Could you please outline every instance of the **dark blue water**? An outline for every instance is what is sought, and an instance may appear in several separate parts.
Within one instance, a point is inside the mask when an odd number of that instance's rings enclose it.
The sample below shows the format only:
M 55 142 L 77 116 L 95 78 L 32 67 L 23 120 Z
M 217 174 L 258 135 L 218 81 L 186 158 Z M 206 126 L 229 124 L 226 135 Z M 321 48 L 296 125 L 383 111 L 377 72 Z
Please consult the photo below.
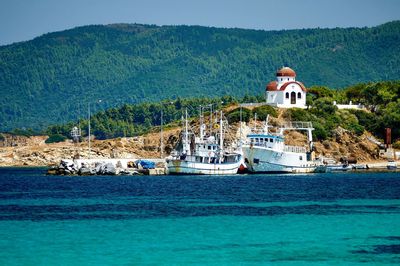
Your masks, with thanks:
M 67 265 L 176 264 L 180 265 L 195 264 L 231 265 L 236 264 L 302 264 L 306 265 L 367 264 L 400 264 L 400 173 L 348 173 L 293 175 L 195 176 L 70 176 L 45 176 L 45 169 L 31 168 L 0 168 L 0 265 L 37 265 L 60 264 Z

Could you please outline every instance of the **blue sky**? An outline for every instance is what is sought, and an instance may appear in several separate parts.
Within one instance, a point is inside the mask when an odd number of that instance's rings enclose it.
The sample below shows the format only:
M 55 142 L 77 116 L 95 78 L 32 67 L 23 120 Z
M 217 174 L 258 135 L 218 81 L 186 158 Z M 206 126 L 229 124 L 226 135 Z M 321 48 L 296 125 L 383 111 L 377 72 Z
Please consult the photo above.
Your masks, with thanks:
M 164 25 L 196 25 L 222 27 L 233 27 L 270 30 L 312 28 L 354 27 L 375 26 L 386 22 L 400 19 L 400 0 L 258 0 L 129 0 L 0 0 L 0 45 L 9 44 L 15 42 L 29 40 L 45 33 L 62 30 L 89 24 L 132 23 Z

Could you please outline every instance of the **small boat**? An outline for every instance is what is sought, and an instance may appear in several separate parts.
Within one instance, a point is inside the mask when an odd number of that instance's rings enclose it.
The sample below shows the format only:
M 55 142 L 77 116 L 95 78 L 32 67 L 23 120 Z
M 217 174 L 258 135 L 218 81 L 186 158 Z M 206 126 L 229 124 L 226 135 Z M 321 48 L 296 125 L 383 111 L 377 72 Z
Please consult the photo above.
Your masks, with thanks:
M 368 170 L 369 168 L 370 167 L 366 164 L 356 164 L 352 165 L 352 168 L 355 170 Z
M 322 165 L 322 161 L 316 160 L 313 157 L 313 151 L 312 132 L 313 128 L 311 122 L 290 122 L 278 129 L 277 133 L 273 133 L 269 131 L 268 118 L 267 116 L 263 130 L 260 132 L 253 132 L 247 135 L 247 140 L 243 147 L 243 152 L 248 169 L 250 172 L 257 173 L 263 172 L 264 173 L 281 172 L 288 173 L 308 173 L 317 171 L 324 172 L 328 171 Z M 284 143 L 284 130 L 305 130 L 308 134 L 308 148 L 299 146 L 289 146 Z M 257 131 L 256 128 L 252 131 Z
M 391 161 L 388 161 L 387 165 L 387 169 L 390 170 L 396 170 L 397 168 L 397 163 L 393 160 L 389 160 Z
M 335 171 L 349 171 L 353 169 L 354 169 L 353 166 L 346 164 L 335 164 L 333 165 L 327 165 L 327 169 L 328 168 L 330 172 Z
M 167 166 L 169 174 L 212 175 L 225 175 L 238 173 L 238 170 L 244 168 L 244 163 L 242 155 L 240 152 L 229 152 L 224 146 L 223 117 L 222 111 L 220 114 L 220 125 L 214 125 L 214 129 L 219 129 L 218 139 L 216 136 L 218 134 L 213 135 L 210 127 L 210 134 L 206 135 L 205 133 L 206 125 L 202 123 L 202 114 L 200 114 L 200 133 L 199 137 L 195 137 L 193 142 L 191 137 L 192 133 L 189 132 L 187 116 L 187 112 L 186 110 L 185 129 L 182 138 L 182 150 L 172 152 L 170 158 L 167 158 Z

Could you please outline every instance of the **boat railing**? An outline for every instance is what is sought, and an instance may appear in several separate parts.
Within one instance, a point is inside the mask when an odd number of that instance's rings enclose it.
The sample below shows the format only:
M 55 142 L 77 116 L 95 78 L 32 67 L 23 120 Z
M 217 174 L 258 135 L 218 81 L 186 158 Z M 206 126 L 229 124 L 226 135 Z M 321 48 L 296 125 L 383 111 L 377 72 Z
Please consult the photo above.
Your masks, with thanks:
M 289 129 L 313 129 L 312 122 L 296 121 L 288 121 L 290 122 L 286 122 L 282 127 L 282 128 Z
M 286 145 L 284 146 L 284 150 L 285 152 L 302 153 L 306 153 L 307 151 L 308 150 L 304 147 L 298 146 L 292 146 Z
M 264 129 L 255 129 L 255 130 L 253 129 L 251 133 L 252 134 L 266 135 L 266 137 L 273 136 L 279 136 L 279 137 L 283 135 L 278 132 L 273 132 L 269 131 L 268 133 L 265 133 Z
M 255 146 L 264 147 L 267 145 L 263 142 L 262 143 L 260 142 L 253 142 L 249 143 Z

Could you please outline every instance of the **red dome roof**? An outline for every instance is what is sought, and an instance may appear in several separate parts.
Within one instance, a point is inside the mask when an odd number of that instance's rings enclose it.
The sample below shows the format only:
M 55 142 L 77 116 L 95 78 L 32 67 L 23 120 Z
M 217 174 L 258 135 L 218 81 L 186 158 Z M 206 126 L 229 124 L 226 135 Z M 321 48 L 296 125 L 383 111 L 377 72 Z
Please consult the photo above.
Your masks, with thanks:
M 277 89 L 277 85 L 279 84 L 275 81 L 271 81 L 271 82 L 267 84 L 266 89 L 268 91 L 276 91 Z
M 285 90 L 287 86 L 291 84 L 295 84 L 299 85 L 302 90 L 302 91 L 307 92 L 307 90 L 303 83 L 297 81 L 293 81 L 291 82 L 287 82 L 282 85 L 279 89 L 281 91 Z
M 281 68 L 281 69 L 277 71 L 276 75 L 277 77 L 282 76 L 296 77 L 296 74 L 294 70 L 288 67 L 285 67 Z
M 300 86 L 301 89 L 305 92 L 307 92 L 307 90 L 303 83 L 296 81 L 290 81 L 292 82 L 287 82 L 282 85 L 279 89 L 279 91 L 284 91 L 288 85 L 292 84 L 296 84 Z M 272 81 L 266 85 L 266 91 L 278 91 L 278 83 L 276 81 Z

